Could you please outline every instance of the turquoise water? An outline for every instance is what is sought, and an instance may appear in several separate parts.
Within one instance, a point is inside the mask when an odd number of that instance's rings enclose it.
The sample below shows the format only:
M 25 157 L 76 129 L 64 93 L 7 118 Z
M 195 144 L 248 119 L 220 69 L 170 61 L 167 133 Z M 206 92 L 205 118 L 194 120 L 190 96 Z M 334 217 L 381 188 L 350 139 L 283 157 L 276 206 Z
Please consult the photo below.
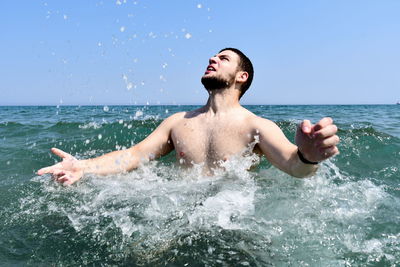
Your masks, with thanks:
M 297 122 L 305 118 L 315 121 L 324 116 L 332 116 L 339 128 L 341 154 L 323 163 L 315 178 L 302 180 L 293 178 L 279 171 L 263 160 L 258 168 L 252 171 L 245 171 L 253 159 L 235 159 L 227 163 L 226 170 L 213 177 L 202 177 L 199 169 L 181 170 L 174 164 L 174 153 L 128 174 L 102 178 L 90 175 L 72 187 L 64 187 L 52 181 L 49 176 L 38 177 L 35 173 L 39 168 L 57 162 L 57 158 L 49 153 L 50 147 L 58 147 L 80 158 L 94 157 L 113 150 L 131 146 L 143 139 L 166 117 L 177 111 L 192 109 L 196 106 L 142 106 L 0 107 L 0 258 L 3 265 L 49 265 L 72 266 L 81 265 L 174 266 L 400 266 L 400 105 L 333 106 L 249 106 L 250 111 L 275 121 L 292 141 Z

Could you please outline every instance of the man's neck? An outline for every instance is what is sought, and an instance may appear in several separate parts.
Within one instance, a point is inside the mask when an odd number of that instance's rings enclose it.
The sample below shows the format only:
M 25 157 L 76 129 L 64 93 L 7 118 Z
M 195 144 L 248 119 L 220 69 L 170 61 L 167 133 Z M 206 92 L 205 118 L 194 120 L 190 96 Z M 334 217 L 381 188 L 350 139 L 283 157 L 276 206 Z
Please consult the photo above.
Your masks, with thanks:
M 204 107 L 206 112 L 216 114 L 221 112 L 225 112 L 233 108 L 236 108 L 240 106 L 238 93 L 234 90 L 231 88 L 227 88 L 223 89 L 220 89 L 209 91 L 209 97 L 207 103 Z

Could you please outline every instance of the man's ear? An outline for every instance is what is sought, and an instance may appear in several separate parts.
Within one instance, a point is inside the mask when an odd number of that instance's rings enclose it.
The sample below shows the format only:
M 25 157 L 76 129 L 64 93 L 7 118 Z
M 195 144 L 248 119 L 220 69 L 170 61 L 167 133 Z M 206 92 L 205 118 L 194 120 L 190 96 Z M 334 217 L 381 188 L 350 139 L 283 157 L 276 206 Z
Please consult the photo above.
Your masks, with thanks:
M 246 82 L 249 76 L 248 72 L 243 71 L 239 71 L 237 74 L 237 82 L 243 83 Z

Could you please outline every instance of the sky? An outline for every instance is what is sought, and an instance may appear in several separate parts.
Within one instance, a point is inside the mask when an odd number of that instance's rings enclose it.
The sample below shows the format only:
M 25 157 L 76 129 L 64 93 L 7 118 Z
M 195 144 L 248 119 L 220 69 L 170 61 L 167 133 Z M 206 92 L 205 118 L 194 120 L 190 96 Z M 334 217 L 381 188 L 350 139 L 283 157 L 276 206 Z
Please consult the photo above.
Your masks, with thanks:
M 207 99 L 207 94 L 200 81 L 210 58 L 223 48 L 228 47 L 240 48 L 252 61 L 255 71 L 253 84 L 240 101 L 244 104 L 393 104 L 400 100 L 400 0 L 384 0 L 380 1 L 358 0 L 251 1 L 221 0 L 217 1 L 167 0 L 130 0 L 92 1 L 32 0 L 28 1 L 0 1 L 0 105 L 65 105 L 204 104 Z

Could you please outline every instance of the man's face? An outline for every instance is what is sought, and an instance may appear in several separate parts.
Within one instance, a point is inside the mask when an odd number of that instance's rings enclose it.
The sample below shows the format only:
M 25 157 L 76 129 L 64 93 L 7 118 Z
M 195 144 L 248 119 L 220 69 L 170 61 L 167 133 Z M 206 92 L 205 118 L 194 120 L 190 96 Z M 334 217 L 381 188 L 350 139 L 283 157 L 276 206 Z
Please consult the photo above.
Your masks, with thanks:
M 239 56 L 231 50 L 225 50 L 214 56 L 209 59 L 209 65 L 208 65 L 204 75 L 202 77 L 201 81 L 204 86 L 207 90 L 212 90 L 226 88 L 230 86 L 235 82 L 236 74 L 238 70 L 239 60 Z

